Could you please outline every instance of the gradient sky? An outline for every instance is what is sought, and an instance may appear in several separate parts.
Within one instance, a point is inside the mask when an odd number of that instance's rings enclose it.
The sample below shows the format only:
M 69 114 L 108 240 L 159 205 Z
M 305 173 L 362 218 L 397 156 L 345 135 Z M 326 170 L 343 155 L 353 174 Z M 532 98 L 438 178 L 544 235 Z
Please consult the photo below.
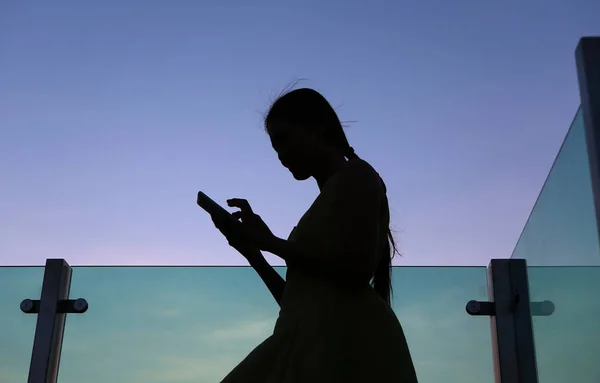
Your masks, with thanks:
M 285 86 L 297 78 L 308 79 L 300 84 L 321 90 L 338 110 L 342 120 L 354 121 L 346 132 L 359 155 L 374 165 L 387 182 L 394 224 L 404 257 L 395 261 L 402 265 L 486 265 L 489 259 L 509 257 L 579 104 L 574 55 L 579 36 L 600 34 L 600 2 L 595 0 L 511 1 L 295 2 L 112 1 L 94 2 L 2 1 L 0 10 L 0 264 L 42 264 L 47 257 L 64 257 L 72 264 L 165 264 L 228 265 L 245 263 L 213 228 L 210 219 L 195 204 L 196 191 L 202 190 L 221 203 L 231 197 L 246 197 L 279 236 L 286 236 L 318 192 L 314 182 L 297 183 L 279 163 L 261 126 L 261 113 Z

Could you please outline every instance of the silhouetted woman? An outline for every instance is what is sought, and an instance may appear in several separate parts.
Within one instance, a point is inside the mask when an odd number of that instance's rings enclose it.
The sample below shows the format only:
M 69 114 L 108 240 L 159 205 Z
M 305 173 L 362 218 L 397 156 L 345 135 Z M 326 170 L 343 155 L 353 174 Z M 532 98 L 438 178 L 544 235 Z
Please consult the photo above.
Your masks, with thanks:
M 273 103 L 265 119 L 265 127 L 280 161 L 297 180 L 315 179 L 320 190 L 319 195 L 286 240 L 276 237 L 244 199 L 229 199 L 227 205 L 241 209 L 233 214 L 242 222 L 238 227 L 232 227 L 223 222 L 214 221 L 230 244 L 246 257 L 261 277 L 281 308 L 273 333 L 224 378 L 223 383 L 415 383 L 417 379 L 402 328 L 390 306 L 391 284 L 391 259 L 395 251 L 395 246 L 389 227 L 389 209 L 385 186 L 379 175 L 369 164 L 358 157 L 348 142 L 338 116 L 325 98 L 313 89 L 296 89 L 282 96 Z M 263 257 L 260 251 L 267 251 L 283 259 L 288 267 L 285 282 Z

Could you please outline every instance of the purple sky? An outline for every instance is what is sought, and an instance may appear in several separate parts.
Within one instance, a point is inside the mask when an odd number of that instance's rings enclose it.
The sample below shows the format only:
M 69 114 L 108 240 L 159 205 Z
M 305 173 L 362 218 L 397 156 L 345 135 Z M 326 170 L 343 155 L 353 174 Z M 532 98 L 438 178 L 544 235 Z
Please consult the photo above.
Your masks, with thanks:
M 355 121 L 346 131 L 358 154 L 378 168 L 388 185 L 393 221 L 404 257 L 396 260 L 397 265 L 486 265 L 489 259 L 509 257 L 579 104 L 573 51 L 581 35 L 600 35 L 600 1 L 588 0 L 477 2 L 420 1 L 396 2 L 290 2 L 221 2 L 211 5 L 198 1 L 110 1 L 96 2 L 4 2 L 0 16 L 0 265 L 42 264 L 47 257 L 64 257 L 72 264 L 245 264 L 244 260 L 230 248 L 195 202 L 196 191 L 202 190 L 220 202 L 231 197 L 247 197 L 277 235 L 285 237 L 318 193 L 314 182 L 297 183 L 279 163 L 261 126 L 260 114 L 291 80 L 307 78 L 301 85 L 320 89 L 337 109 L 342 120 Z

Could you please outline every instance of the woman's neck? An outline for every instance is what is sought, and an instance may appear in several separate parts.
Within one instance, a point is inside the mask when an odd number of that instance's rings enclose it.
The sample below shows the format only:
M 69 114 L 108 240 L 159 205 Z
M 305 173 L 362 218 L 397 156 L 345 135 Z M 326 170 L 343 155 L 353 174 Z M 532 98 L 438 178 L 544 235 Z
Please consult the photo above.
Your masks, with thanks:
M 314 172 L 313 176 L 317 182 L 320 191 L 322 190 L 326 182 L 336 173 L 344 167 L 347 162 L 346 157 L 340 157 L 336 156 L 322 162 L 318 170 Z

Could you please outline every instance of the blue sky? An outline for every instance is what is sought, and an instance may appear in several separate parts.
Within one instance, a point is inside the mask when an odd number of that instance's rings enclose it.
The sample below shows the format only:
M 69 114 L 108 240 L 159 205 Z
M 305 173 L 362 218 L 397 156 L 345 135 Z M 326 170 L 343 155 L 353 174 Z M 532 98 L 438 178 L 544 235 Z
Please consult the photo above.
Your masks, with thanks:
M 297 78 L 308 79 L 301 84 L 319 89 L 337 107 L 342 120 L 355 121 L 346 131 L 358 154 L 378 168 L 387 183 L 393 211 L 392 218 L 404 257 L 395 262 L 404 265 L 486 265 L 490 258 L 509 257 L 578 106 L 574 50 L 580 36 L 599 34 L 600 3 L 591 0 L 565 1 L 448 2 L 439 0 L 395 2 L 212 2 L 189 1 L 3 2 L 0 13 L 0 264 L 42 264 L 46 257 L 64 257 L 72 264 L 159 264 L 240 265 L 245 263 L 213 229 L 210 221 L 195 204 L 195 193 L 201 189 L 220 202 L 230 197 L 246 197 L 278 235 L 286 236 L 318 192 L 313 182 L 298 183 L 280 166 L 262 129 L 260 114 L 286 85 Z

